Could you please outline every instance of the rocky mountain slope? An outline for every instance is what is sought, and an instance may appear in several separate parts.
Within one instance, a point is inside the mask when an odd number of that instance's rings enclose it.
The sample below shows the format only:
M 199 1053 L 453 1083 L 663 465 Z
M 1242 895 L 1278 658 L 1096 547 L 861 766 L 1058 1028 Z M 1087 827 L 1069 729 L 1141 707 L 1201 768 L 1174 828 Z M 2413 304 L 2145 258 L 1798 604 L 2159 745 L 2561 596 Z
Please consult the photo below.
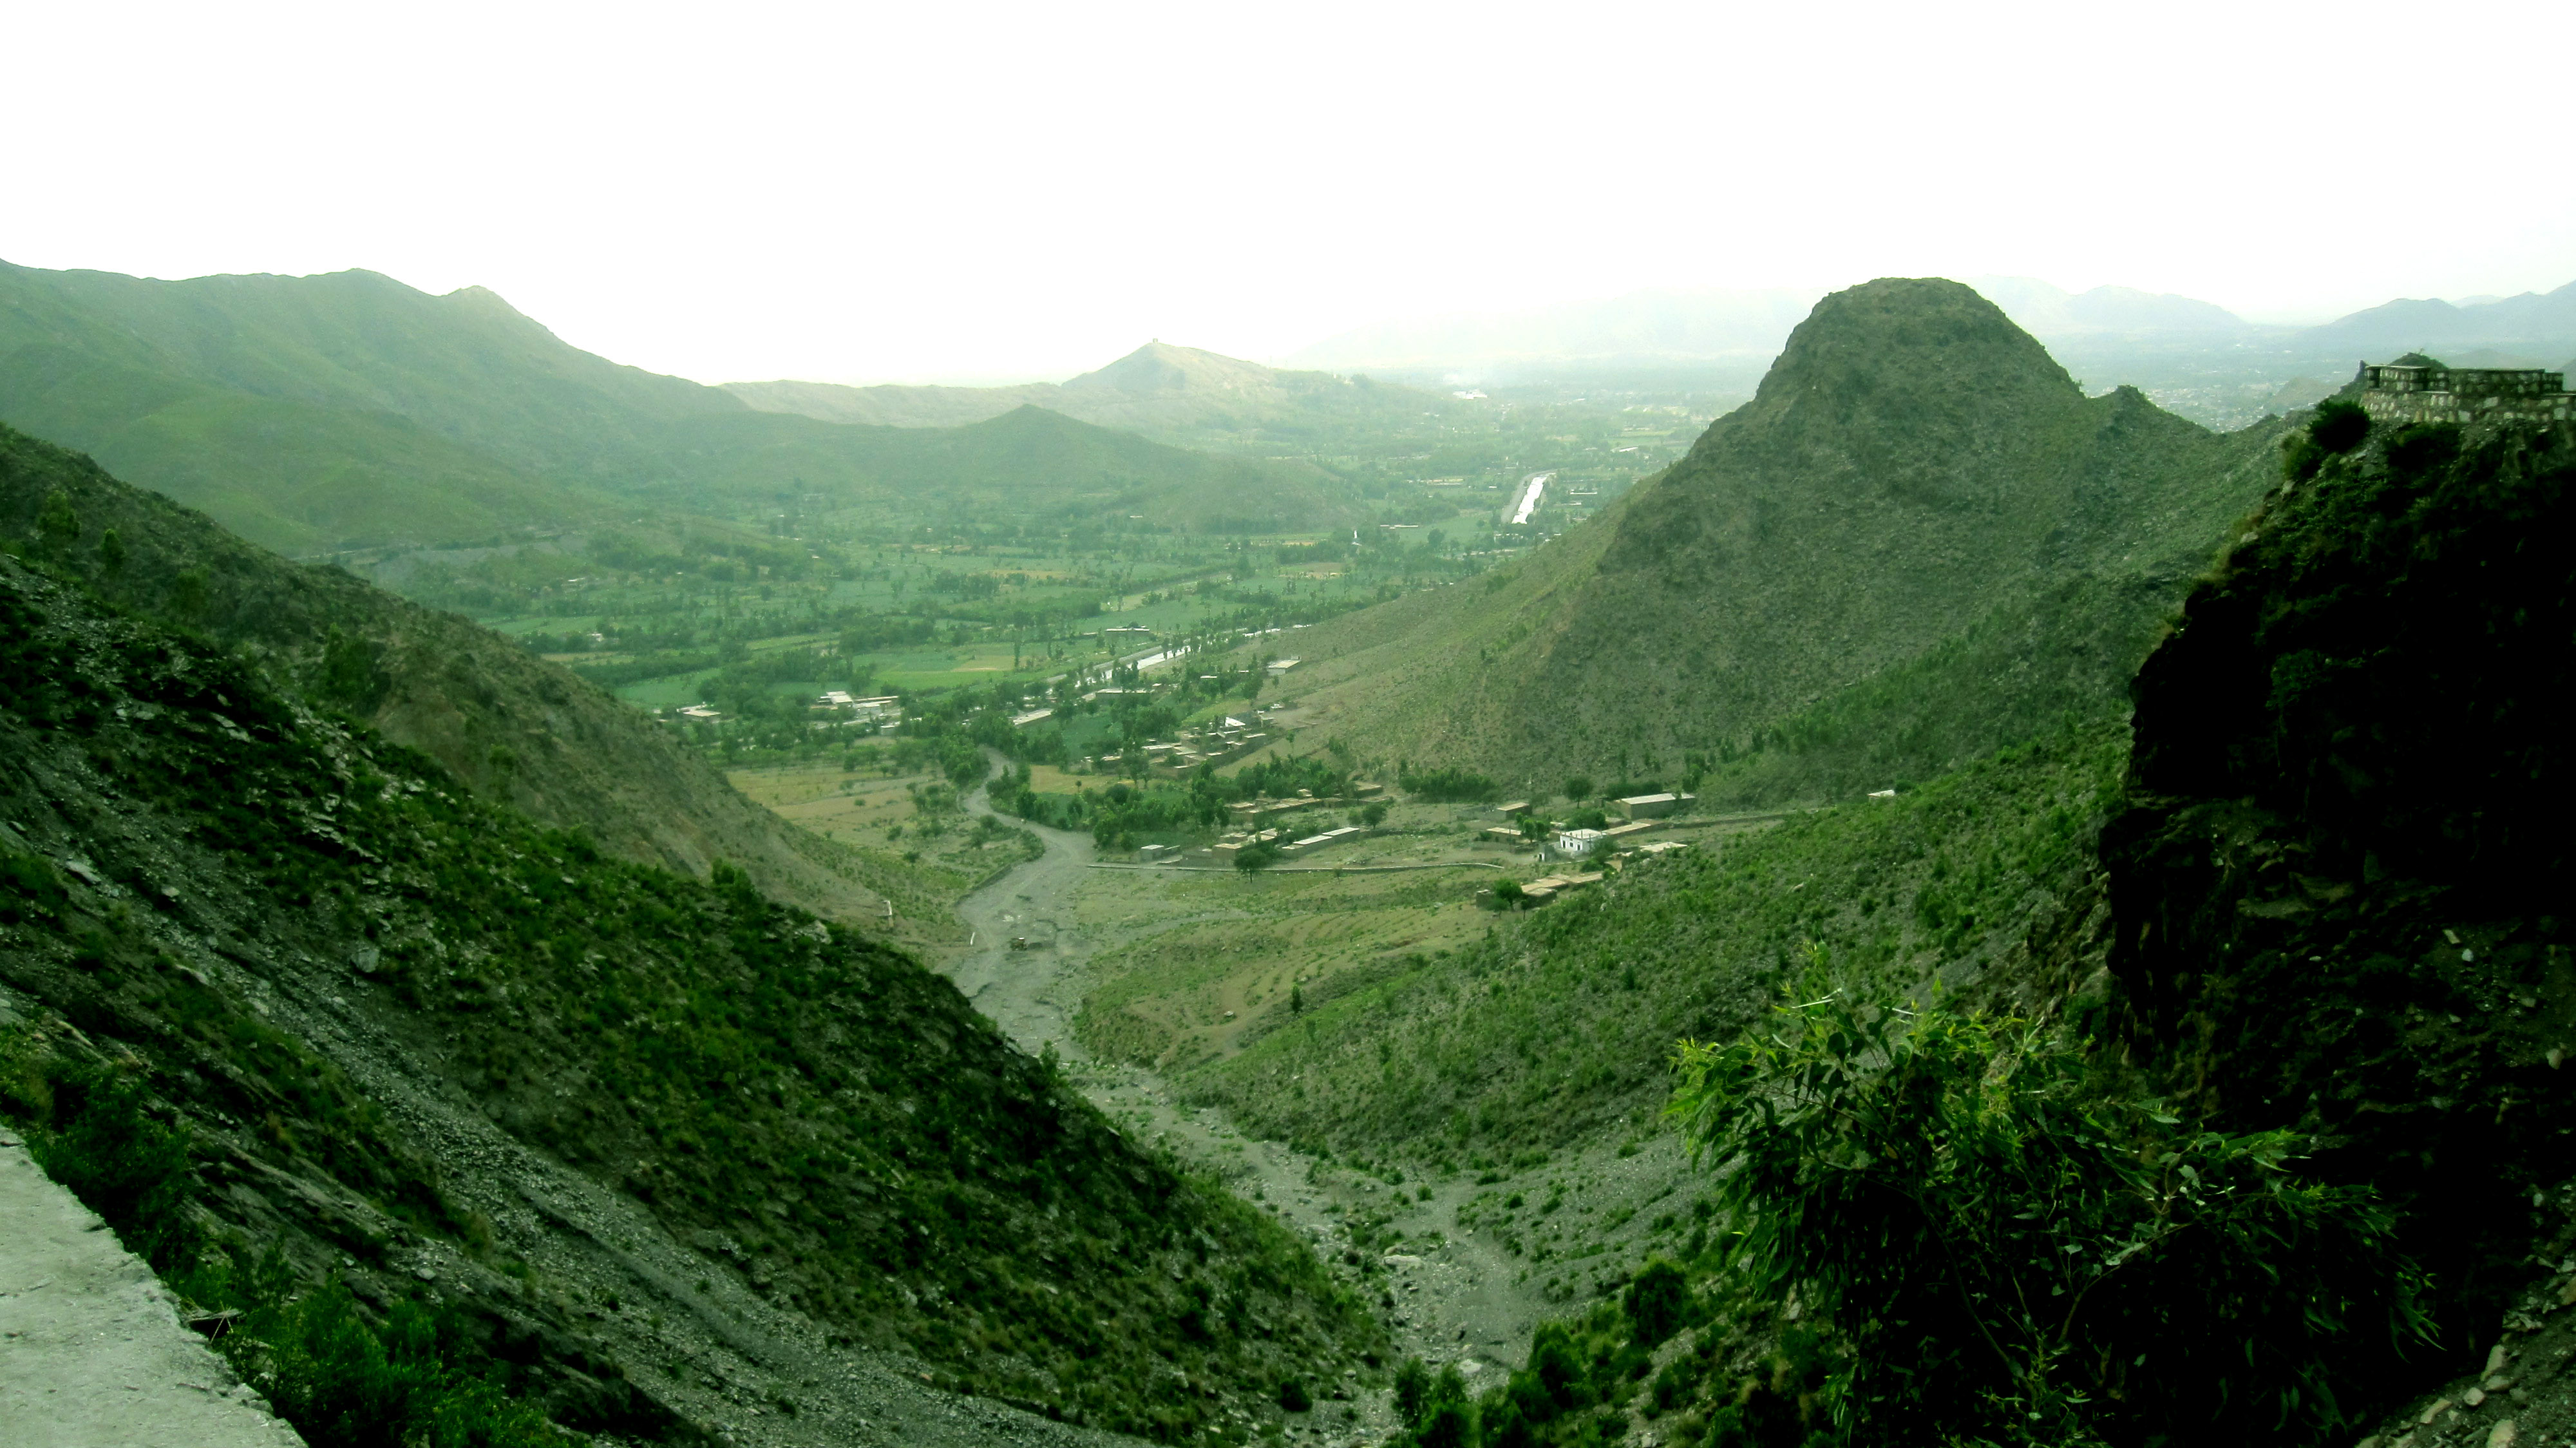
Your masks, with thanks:
M 2361 1443 L 2387 1448 L 2554 1443 L 2576 1426 L 2576 1158 L 2567 1123 L 2576 1000 L 2566 913 L 2569 748 L 2556 718 L 2576 622 L 2576 429 L 2371 425 L 2356 405 L 2333 401 L 2285 449 L 2286 472 L 2137 675 L 2135 722 L 2012 750 L 1896 803 L 1841 805 L 1687 863 L 1657 862 L 1520 933 L 1398 977 L 1315 1040 L 1246 1052 L 1219 1081 L 1290 1067 L 1303 1089 L 1271 1109 L 1318 1136 L 1503 1154 L 1621 1098 L 1616 1056 L 1556 1047 L 1563 1037 L 1613 1039 L 1634 1014 L 1725 1031 L 1696 1060 L 1771 1063 L 1717 1098 L 1684 1070 L 1686 1119 L 1738 1122 L 1701 1166 L 1716 1224 L 1620 1293 L 1535 1332 L 1527 1368 L 1449 1417 L 1459 1442 L 1570 1444 L 1631 1436 L 1732 1445 L 1941 1440 L 2004 1426 L 2047 1442 Z M 1354 1087 L 1373 1063 L 1396 1110 Z M 1958 1386 L 2019 1362 L 1973 1402 Z M 1780 1001 L 1758 1025 L 1730 996 Z M 1671 959 L 1718 962 L 1694 983 Z
M 1685 460 L 1632 491 L 1602 517 L 1491 578 L 1320 626 L 1298 640 L 1309 724 L 1371 754 L 1481 769 L 1517 788 L 1546 788 L 1571 773 L 1621 779 L 1723 777 L 1745 797 L 1842 792 L 1931 774 L 2075 714 L 2110 714 L 2165 616 L 2227 529 L 2268 487 L 2277 427 L 2219 436 L 2161 411 L 2132 389 L 2088 399 L 2040 345 L 1969 288 L 1944 280 L 1883 280 L 1828 297 L 1799 328 L 1752 403 L 1712 424 Z
M 1128 1143 L 1044 1062 L 1016 1052 L 943 981 L 859 932 L 768 901 L 730 869 L 708 883 L 602 854 L 588 839 L 482 800 L 435 760 L 269 686 L 273 669 L 98 601 L 56 529 L 44 571 L 0 558 L 0 1102 L 44 1162 L 161 1271 L 236 1364 L 314 1441 L 413 1441 L 432 1424 L 493 1444 L 552 1441 L 544 1422 L 649 1441 L 866 1442 L 1044 1438 L 1038 1419 L 981 1410 L 946 1424 L 889 1385 L 906 1354 L 929 1380 L 1055 1416 L 1177 1440 L 1207 1429 L 1238 1439 L 1274 1412 L 1282 1381 L 1334 1381 L 1377 1332 L 1303 1245 L 1247 1207 Z
M 679 749 L 647 720 L 609 695 L 460 618 L 419 607 L 334 569 L 289 563 L 153 492 L 124 485 L 87 460 L 0 426 L 0 538 L 18 538 L 119 606 L 246 650 L 279 683 L 319 705 L 349 713 L 432 759 L 481 797 L 509 804 L 547 825 L 583 831 L 614 855 L 703 877 L 718 859 L 730 859 L 763 889 L 828 917 L 855 919 L 878 912 L 880 899 L 850 876 L 827 846 L 746 801 L 704 762 Z

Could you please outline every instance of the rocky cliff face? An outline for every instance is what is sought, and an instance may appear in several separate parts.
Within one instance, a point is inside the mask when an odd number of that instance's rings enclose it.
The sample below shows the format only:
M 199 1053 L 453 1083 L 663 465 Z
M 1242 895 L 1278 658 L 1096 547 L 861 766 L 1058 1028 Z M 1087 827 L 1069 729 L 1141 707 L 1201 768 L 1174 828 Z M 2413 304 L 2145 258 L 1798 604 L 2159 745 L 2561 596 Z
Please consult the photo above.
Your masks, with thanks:
M 2559 428 L 2365 430 L 2357 411 L 2331 406 L 2310 440 L 2293 440 L 2290 481 L 2274 495 L 2137 679 L 2131 810 L 2111 825 L 2103 848 L 2116 929 L 2111 958 L 2129 1052 L 2173 1080 L 2214 1126 L 2299 1128 L 2322 1141 L 2319 1167 L 2335 1178 L 2378 1185 L 2406 1213 L 2408 1246 L 2435 1272 L 2447 1348 L 2481 1356 L 2512 1295 L 2568 1248 L 2563 1216 L 2537 1210 L 2576 1166 L 2576 1069 L 2576 921 L 2569 912 L 2571 634 L 2576 634 L 2576 435 Z

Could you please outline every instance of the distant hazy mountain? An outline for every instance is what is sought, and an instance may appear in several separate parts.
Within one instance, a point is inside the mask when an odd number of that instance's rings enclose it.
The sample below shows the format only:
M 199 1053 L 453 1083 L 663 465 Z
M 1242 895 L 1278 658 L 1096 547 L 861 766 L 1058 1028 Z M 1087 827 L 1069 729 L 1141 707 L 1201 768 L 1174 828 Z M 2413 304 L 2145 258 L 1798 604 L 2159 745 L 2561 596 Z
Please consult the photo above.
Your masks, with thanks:
M 730 383 L 724 389 L 760 411 L 792 413 L 827 421 L 913 427 L 954 426 L 1000 416 L 1031 404 L 1096 425 L 1165 434 L 1247 430 L 1268 423 L 1318 416 L 1346 419 L 1392 408 L 1418 413 L 1445 400 L 1415 390 L 1350 379 L 1319 371 L 1284 371 L 1214 353 L 1155 341 L 1108 365 L 1060 384 L 1044 383 L 992 388 L 883 385 L 862 387 L 794 381 Z
M 1481 368 L 1538 362 L 1649 363 L 1685 360 L 1760 360 L 1775 355 L 1818 297 L 1802 290 L 1643 290 L 1613 298 L 1489 315 L 1456 315 L 1380 324 L 1331 338 L 1296 353 L 1291 360 L 1311 366 L 1398 371 Z M 2248 325 L 2218 306 L 2188 298 L 2106 286 L 2077 294 L 2028 278 L 1981 278 L 1972 284 L 2024 329 L 2042 338 L 2107 334 L 2180 334 L 2241 332 Z
M 703 499 L 767 500 L 785 493 L 823 492 L 839 505 L 934 506 L 943 513 L 966 510 L 1093 518 L 1139 514 L 1182 530 L 1206 533 L 1261 533 L 1350 524 L 1360 513 L 1342 482 L 1313 465 L 1175 447 L 1023 403 L 1002 415 L 959 427 L 862 426 L 782 413 L 751 412 L 674 424 L 664 435 L 661 481 L 640 497 L 676 506 Z
M 2157 294 L 2120 286 L 2100 286 L 2075 295 L 2048 283 L 2029 278 L 1983 277 L 1969 283 L 2022 328 L 2042 340 L 2092 334 L 2222 334 L 2249 330 L 2249 324 L 2217 305 L 2173 294 Z
M 2315 351 L 2379 359 L 2416 349 L 2435 353 L 2480 345 L 2554 354 L 2576 342 L 2576 282 L 2545 294 L 2529 293 L 2493 301 L 2457 305 L 2440 299 L 2399 299 L 2359 312 L 2299 334 L 2298 343 Z
M 1588 523 L 1489 578 L 1392 602 L 1315 628 L 1300 639 L 1300 680 L 1313 725 L 1383 758 L 1475 767 L 1521 790 L 1575 774 L 1664 780 L 1734 762 L 1740 790 L 1795 793 L 1926 774 L 2043 728 L 2060 716 L 2112 710 L 2164 618 L 2235 518 L 2275 480 L 2274 426 L 2221 437 L 2161 410 L 2132 388 L 2089 399 L 2037 341 L 1970 288 L 1952 281 L 1881 280 L 1827 297 L 1798 328 L 1751 403 L 1713 423 L 1686 458 Z
M 1636 361 L 1769 356 L 1814 303 L 1816 293 L 1791 290 L 1643 290 L 1610 299 L 1581 301 L 1497 314 L 1456 314 L 1383 323 L 1341 334 L 1304 348 L 1287 359 L 1300 365 L 1348 370 L 1430 370 L 1528 362 L 1614 359 Z
M 638 506 L 730 516 L 787 488 L 824 504 L 946 508 L 965 495 L 991 506 L 1046 511 L 1126 500 L 1184 522 L 1326 527 L 1347 520 L 1313 467 L 1203 455 L 1106 434 L 1074 420 L 969 430 L 943 441 L 814 426 L 721 389 L 619 365 L 571 346 L 482 288 L 432 296 L 375 273 L 150 280 L 107 273 L 46 271 L 0 264 L 0 422 L 92 455 L 117 474 L 202 510 L 256 543 L 295 554 L 386 543 L 441 543 L 632 516 Z M 1426 398 L 1322 375 L 1281 373 L 1181 348 L 1151 348 L 1042 395 L 1114 426 L 1172 426 L 1284 408 L 1419 408 Z M 1035 400 L 1014 390 L 910 389 L 974 396 L 909 420 L 932 426 L 987 422 Z M 879 420 L 849 409 L 834 422 Z

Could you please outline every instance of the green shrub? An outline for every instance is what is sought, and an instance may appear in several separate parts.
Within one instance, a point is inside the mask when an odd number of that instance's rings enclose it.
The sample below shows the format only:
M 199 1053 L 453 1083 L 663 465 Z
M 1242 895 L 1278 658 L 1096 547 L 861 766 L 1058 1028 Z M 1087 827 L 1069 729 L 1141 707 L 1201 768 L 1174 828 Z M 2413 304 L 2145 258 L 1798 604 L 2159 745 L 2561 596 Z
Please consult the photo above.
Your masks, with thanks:
M 1756 1300 L 1797 1300 L 1833 1323 L 1849 1348 L 1823 1391 L 1848 1442 L 2070 1442 L 2096 1436 L 2200 1442 L 2275 1434 L 2300 1442 L 2350 1425 L 2338 1399 L 2337 1350 L 2366 1339 L 2422 1339 L 2422 1274 L 2391 1247 L 2392 1217 L 2367 1190 L 2311 1184 L 2295 1169 L 2307 1143 L 2289 1131 L 2234 1135 L 2192 1130 L 2156 1104 L 2096 1082 L 2078 1053 L 2026 1023 L 1853 1003 L 1834 992 L 1728 1047 L 1683 1043 L 1673 1109 L 1704 1159 L 1741 1164 L 1717 1181 L 1716 1196 L 1743 1232 L 1729 1257 Z
M 2345 399 L 2328 399 L 2318 405 L 2308 429 L 2308 438 L 2320 449 L 2329 454 L 2349 453 L 2365 440 L 2370 430 L 2371 420 L 2367 412 L 2360 404 Z
M 1635 1342 L 1649 1349 L 1667 1340 L 1682 1326 L 1689 1310 L 1690 1294 L 1685 1274 L 1673 1263 L 1661 1259 L 1648 1263 L 1631 1281 L 1621 1303 L 1630 1323 Z
M 1408 1357 L 1397 1367 L 1393 1382 L 1393 1405 L 1400 1421 L 1411 1424 L 1419 1418 L 1427 1402 L 1431 1375 L 1418 1357 Z

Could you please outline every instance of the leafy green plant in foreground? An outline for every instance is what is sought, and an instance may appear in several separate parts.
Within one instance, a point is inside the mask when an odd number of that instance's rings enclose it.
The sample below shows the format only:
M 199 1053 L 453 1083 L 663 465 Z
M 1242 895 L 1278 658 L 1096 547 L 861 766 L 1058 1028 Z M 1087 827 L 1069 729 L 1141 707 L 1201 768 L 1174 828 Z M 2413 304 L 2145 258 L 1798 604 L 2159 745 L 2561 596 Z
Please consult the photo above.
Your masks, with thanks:
M 1716 1194 L 1740 1232 L 1728 1256 L 1749 1299 L 1794 1303 L 1833 1322 L 1843 1350 L 1826 1392 L 1836 1437 L 1851 1442 L 2307 1441 L 2348 1424 L 2341 1396 L 2356 1360 L 2423 1340 L 2422 1274 L 2392 1247 L 2393 1217 L 2368 1190 L 2312 1184 L 2296 1170 L 2307 1142 L 2286 1130 L 2240 1135 L 2201 1131 L 2096 1075 L 2077 1050 L 2027 1022 L 1856 1003 L 1838 993 L 1782 1010 L 1773 1028 L 1725 1046 L 1683 1042 L 1673 1111 L 1704 1158 L 1725 1166 Z

